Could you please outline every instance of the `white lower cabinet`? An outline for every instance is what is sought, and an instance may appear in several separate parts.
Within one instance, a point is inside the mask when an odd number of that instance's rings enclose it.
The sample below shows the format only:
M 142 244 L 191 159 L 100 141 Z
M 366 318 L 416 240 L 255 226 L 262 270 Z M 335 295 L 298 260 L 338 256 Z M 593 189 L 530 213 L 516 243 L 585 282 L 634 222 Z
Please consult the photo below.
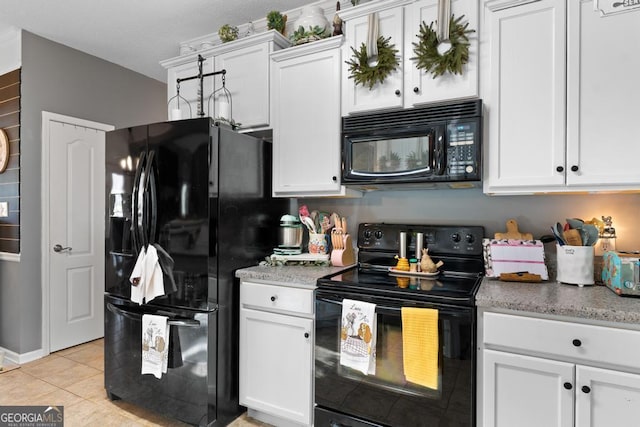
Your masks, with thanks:
M 268 423 L 280 426 L 309 426 L 313 424 L 313 334 L 314 330 L 313 307 L 313 290 L 258 282 L 242 281 L 241 287 L 240 332 L 240 404 L 247 407 L 251 416 Z
M 575 427 L 637 426 L 640 414 L 640 361 L 636 356 L 639 350 L 640 331 L 623 330 L 611 327 L 594 326 L 561 321 L 486 312 L 480 318 L 482 336 L 479 358 L 482 365 L 478 370 L 480 376 L 478 392 L 479 408 L 478 426 L 516 426 L 523 427 L 554 426 Z M 612 366 L 611 361 L 623 361 L 620 365 Z M 611 358 L 602 357 L 603 353 L 615 355 Z M 620 355 L 618 349 L 625 349 Z

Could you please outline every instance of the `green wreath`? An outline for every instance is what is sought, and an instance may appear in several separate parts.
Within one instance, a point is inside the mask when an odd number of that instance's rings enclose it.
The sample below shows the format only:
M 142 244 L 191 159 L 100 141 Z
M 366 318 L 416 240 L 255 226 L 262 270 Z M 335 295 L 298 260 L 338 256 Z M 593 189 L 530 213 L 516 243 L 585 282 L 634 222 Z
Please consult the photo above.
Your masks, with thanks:
M 422 69 L 433 74 L 433 78 L 440 76 L 447 72 L 454 74 L 463 74 L 463 65 L 467 63 L 469 59 L 469 44 L 468 34 L 475 32 L 473 29 L 468 29 L 468 22 L 461 24 L 464 14 L 455 20 L 452 14 L 450 21 L 449 41 L 451 44 L 451 48 L 441 56 L 437 49 L 439 43 L 436 32 L 433 30 L 434 22 L 427 26 L 423 20 L 420 27 L 420 31 L 418 35 L 419 43 L 413 42 L 415 57 L 409 58 L 412 60 L 417 60 L 417 68 Z
M 345 61 L 349 66 L 349 78 L 353 78 L 356 85 L 361 84 L 368 87 L 370 91 L 377 82 L 382 83 L 387 77 L 391 73 L 396 70 L 399 63 L 397 56 L 398 51 L 393 44 L 389 44 L 391 37 L 387 38 L 380 36 L 377 41 L 378 57 L 378 61 L 376 65 L 369 65 L 366 46 L 363 42 L 358 50 L 351 46 L 353 55 L 350 61 Z

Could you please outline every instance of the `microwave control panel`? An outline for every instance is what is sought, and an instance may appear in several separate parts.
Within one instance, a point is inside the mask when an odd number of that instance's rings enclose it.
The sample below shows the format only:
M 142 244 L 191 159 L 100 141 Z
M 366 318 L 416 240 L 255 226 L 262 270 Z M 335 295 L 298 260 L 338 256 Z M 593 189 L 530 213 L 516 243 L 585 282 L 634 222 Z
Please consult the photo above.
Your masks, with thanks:
M 447 127 L 447 135 L 448 139 L 447 148 L 447 157 L 448 175 L 455 176 L 476 175 L 479 173 L 477 159 L 479 152 L 476 135 L 477 135 L 476 122 L 459 122 L 461 123 L 449 124 Z

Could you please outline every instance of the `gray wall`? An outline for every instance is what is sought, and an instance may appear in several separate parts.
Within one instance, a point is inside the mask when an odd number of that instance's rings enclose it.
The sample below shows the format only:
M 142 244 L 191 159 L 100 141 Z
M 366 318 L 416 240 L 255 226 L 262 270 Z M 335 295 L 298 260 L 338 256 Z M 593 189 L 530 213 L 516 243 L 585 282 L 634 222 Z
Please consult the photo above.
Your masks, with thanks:
M 146 123 L 166 120 L 166 85 L 114 64 L 56 43 L 27 32 L 22 33 L 21 172 L 21 262 L 0 262 L 0 346 L 21 354 L 40 349 L 42 340 L 41 248 L 43 243 L 41 237 L 41 132 L 42 110 L 113 125 L 117 128 Z
M 329 212 L 335 211 L 344 216 L 348 216 L 350 233 L 354 234 L 358 223 L 371 221 L 425 224 L 445 224 L 482 225 L 486 227 L 486 235 L 492 237 L 495 232 L 502 232 L 506 230 L 505 224 L 507 220 L 513 218 L 517 220 L 521 231 L 533 233 L 535 239 L 550 232 L 550 226 L 558 221 L 564 223 L 565 218 L 577 217 L 587 220 L 595 217 L 600 219 L 602 215 L 612 216 L 618 236 L 617 250 L 640 250 L 640 230 L 635 226 L 640 216 L 640 194 L 600 195 L 548 195 L 526 196 L 485 196 L 479 188 L 470 190 L 431 190 L 383 191 L 366 193 L 362 199 L 299 199 L 298 204 L 307 204 L 309 210 L 316 209 Z

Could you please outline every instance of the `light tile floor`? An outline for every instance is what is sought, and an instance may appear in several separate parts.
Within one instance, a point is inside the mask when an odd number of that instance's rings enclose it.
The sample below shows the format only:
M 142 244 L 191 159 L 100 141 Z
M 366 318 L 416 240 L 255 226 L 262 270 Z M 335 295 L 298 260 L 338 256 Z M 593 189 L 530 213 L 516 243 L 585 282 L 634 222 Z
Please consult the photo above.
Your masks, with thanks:
M 64 406 L 65 427 L 86 426 L 125 426 L 129 427 L 148 426 L 162 426 L 181 427 L 187 425 L 180 422 L 163 417 L 123 401 L 111 401 L 107 398 L 103 379 L 104 361 L 103 357 L 104 347 L 101 339 L 53 353 L 46 357 L 23 365 L 19 368 L 0 373 L 0 406 L 15 405 L 33 405 Z M 268 426 L 248 417 L 245 413 L 229 425 L 234 427 Z

